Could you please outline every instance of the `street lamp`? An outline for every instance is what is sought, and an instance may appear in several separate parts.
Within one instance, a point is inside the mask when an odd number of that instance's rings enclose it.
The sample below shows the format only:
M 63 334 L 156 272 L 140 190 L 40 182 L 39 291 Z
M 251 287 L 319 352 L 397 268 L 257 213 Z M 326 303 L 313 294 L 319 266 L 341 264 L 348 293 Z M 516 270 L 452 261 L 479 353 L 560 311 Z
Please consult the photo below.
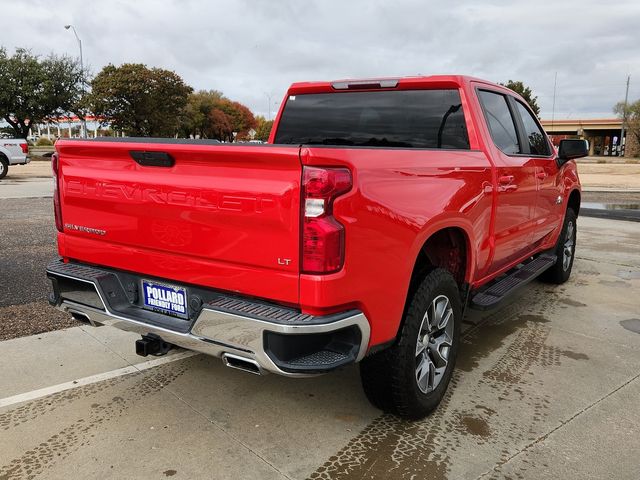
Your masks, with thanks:
M 264 92 L 264 93 L 268 100 L 268 116 L 267 120 L 271 120 L 271 109 L 272 103 L 271 99 L 272 97 L 270 93 Z
M 75 36 L 78 43 L 80 56 L 80 61 L 82 80 L 82 88 L 84 93 L 85 85 L 84 76 L 83 57 L 82 42 L 78 35 L 76 30 L 74 26 L 69 24 L 64 26 L 65 30 L 71 29 Z M 87 138 L 86 120 L 83 118 L 81 122 L 82 126 L 82 134 L 83 138 Z
M 264 91 L 264 95 L 267 97 L 268 101 L 268 116 L 267 120 L 271 120 L 272 118 L 272 107 L 275 107 L 280 103 L 276 100 L 272 100 L 273 95 L 269 93 L 265 92 Z

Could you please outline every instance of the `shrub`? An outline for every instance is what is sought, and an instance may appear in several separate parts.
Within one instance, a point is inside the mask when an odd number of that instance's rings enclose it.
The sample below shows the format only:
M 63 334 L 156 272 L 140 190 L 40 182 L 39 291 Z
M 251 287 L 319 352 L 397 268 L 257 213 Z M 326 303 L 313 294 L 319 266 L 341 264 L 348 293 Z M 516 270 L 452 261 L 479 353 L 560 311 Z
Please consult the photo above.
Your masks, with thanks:
M 41 137 L 37 140 L 36 145 L 37 146 L 52 146 L 53 144 L 53 142 L 46 137 Z

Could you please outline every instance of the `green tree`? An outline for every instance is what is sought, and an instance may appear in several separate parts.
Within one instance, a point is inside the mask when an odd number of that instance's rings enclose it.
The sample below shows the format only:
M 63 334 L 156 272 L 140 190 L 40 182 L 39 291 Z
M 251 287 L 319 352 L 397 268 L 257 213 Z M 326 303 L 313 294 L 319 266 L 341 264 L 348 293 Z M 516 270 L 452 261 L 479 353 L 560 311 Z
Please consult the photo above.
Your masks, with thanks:
M 265 142 L 268 140 L 273 124 L 273 120 L 268 120 L 262 116 L 256 116 L 256 133 L 254 138 L 261 141 Z
M 50 117 L 54 117 L 69 112 L 80 113 L 80 103 L 83 93 L 83 73 L 77 61 L 68 57 L 51 55 L 43 59 L 24 49 L 17 49 L 13 56 L 8 56 L 5 48 L 0 48 L 0 116 L 12 127 L 17 137 L 27 138 L 30 125 L 39 123 Z
M 510 80 L 504 84 L 500 84 L 512 90 L 520 95 L 528 103 L 530 107 L 537 116 L 539 116 L 540 110 L 539 106 L 537 104 L 537 96 L 534 96 L 532 91 L 529 87 L 525 86 L 522 81 L 516 81 Z
M 158 68 L 148 68 L 142 64 L 124 64 L 118 67 L 109 64 L 91 82 L 92 90 L 89 100 L 92 110 L 99 116 L 103 116 L 116 130 L 123 130 L 126 134 L 134 136 L 172 136 L 177 133 L 181 117 L 192 89 L 174 72 Z
M 223 97 L 221 92 L 214 90 L 200 90 L 189 95 L 187 103 L 182 112 L 180 118 L 180 132 L 182 136 L 188 137 L 213 138 L 214 136 L 211 131 L 211 123 L 209 115 L 216 105 Z
M 630 145 L 628 136 L 633 135 L 636 140 L 636 144 L 640 146 L 640 99 L 632 103 L 627 103 L 626 108 L 624 102 L 620 102 L 615 105 L 613 110 L 621 119 L 625 118 L 625 127 L 628 134 L 624 136 L 627 138 L 626 146 Z M 640 155 L 640 150 L 631 153 L 637 156 Z
M 183 135 L 204 138 L 211 138 L 223 141 L 243 140 L 248 138 L 248 134 L 251 129 L 256 127 L 256 121 L 251 111 L 245 106 L 238 102 L 232 101 L 223 96 L 221 92 L 214 90 L 207 91 L 201 90 L 190 95 L 187 103 L 181 112 L 179 132 Z M 234 138 L 233 132 L 237 133 Z

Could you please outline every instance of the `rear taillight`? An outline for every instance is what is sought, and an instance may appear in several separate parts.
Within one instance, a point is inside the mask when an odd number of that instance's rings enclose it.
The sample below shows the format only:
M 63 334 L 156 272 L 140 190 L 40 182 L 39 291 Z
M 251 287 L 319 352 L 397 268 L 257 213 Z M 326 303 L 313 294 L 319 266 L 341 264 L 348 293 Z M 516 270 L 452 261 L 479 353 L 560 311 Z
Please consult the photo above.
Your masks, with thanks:
M 21 143 L 20 146 L 24 154 L 28 154 L 29 150 L 29 148 L 28 143 Z
M 339 196 L 349 191 L 352 186 L 352 179 L 350 171 L 345 168 L 331 168 L 309 167 L 303 167 L 302 184 L 303 211 L 302 216 L 302 273 L 317 274 L 331 273 L 341 269 L 344 261 L 344 226 L 333 217 L 333 202 Z
M 56 227 L 59 232 L 63 232 L 63 227 L 62 218 L 60 197 L 59 178 L 59 157 L 57 153 L 54 153 L 51 158 L 51 163 L 53 175 L 54 192 L 53 193 L 53 201 L 55 221 Z

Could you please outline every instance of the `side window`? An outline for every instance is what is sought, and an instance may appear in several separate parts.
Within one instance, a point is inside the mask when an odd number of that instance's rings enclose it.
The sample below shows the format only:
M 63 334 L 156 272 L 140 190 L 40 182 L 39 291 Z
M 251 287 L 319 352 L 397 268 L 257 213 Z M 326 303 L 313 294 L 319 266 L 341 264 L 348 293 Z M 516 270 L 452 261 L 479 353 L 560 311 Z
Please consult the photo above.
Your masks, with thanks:
M 527 108 L 518 101 L 516 103 L 518 112 L 521 117 L 524 127 L 524 133 L 528 141 L 529 147 L 529 153 L 532 155 L 542 155 L 547 156 L 550 154 L 548 140 L 547 142 L 546 134 L 542 130 Z
M 492 137 L 497 147 L 507 154 L 515 154 L 520 153 L 520 148 L 516 132 L 516 128 L 507 103 L 505 96 L 501 94 L 483 90 L 479 90 L 479 96 Z

